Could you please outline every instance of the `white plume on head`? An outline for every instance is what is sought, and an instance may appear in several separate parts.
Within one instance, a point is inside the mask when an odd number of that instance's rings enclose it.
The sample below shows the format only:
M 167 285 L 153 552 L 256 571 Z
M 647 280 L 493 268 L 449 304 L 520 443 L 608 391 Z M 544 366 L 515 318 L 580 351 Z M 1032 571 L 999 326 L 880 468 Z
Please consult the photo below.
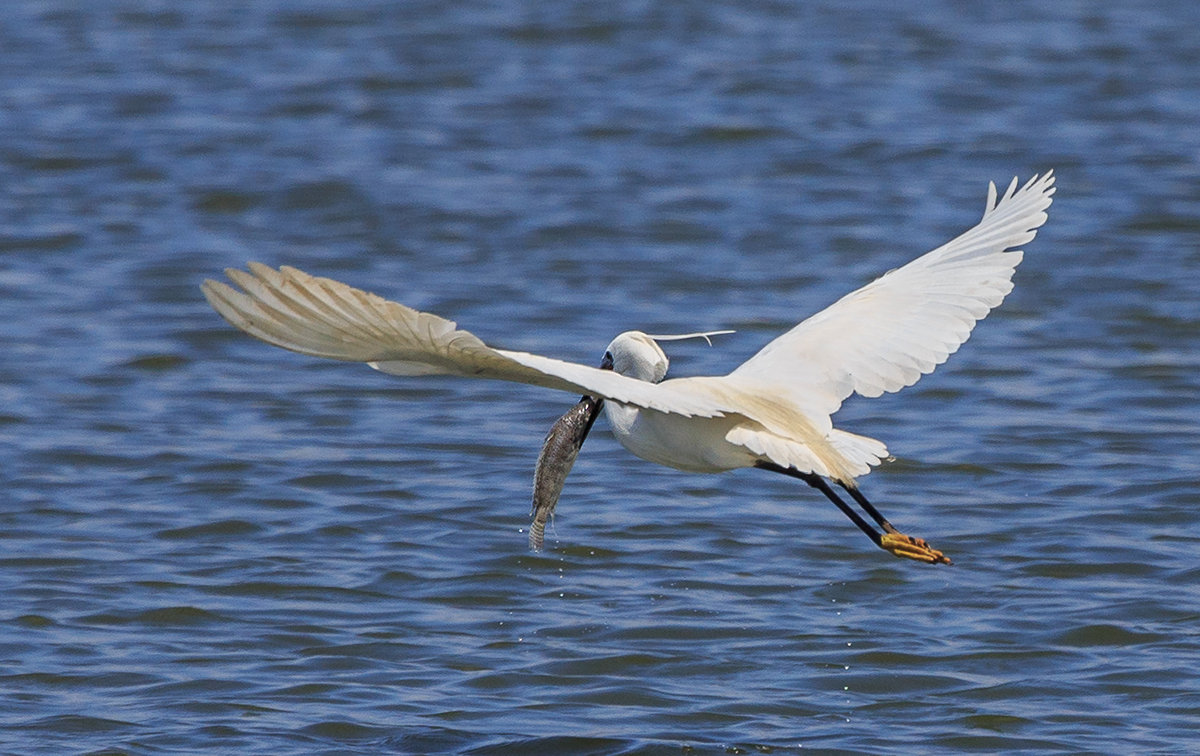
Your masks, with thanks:
M 715 330 L 717 331 L 697 332 L 685 334 L 659 335 L 646 334 L 652 339 L 659 341 L 671 341 L 684 340 L 694 338 L 703 338 L 711 347 L 712 343 L 710 337 L 712 336 L 730 334 L 736 332 L 733 330 Z

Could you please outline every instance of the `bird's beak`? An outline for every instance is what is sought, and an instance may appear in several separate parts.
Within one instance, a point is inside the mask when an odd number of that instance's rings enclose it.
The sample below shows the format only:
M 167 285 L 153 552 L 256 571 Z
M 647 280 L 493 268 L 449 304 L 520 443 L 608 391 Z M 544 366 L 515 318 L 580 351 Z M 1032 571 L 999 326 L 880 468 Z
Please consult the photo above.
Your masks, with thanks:
M 532 515 L 533 519 L 529 534 L 529 545 L 532 550 L 542 550 L 545 524 L 553 512 L 568 475 L 587 436 L 603 406 L 603 399 L 584 395 L 574 407 L 556 421 L 545 438 L 535 469 Z M 600 369 L 612 369 L 612 359 L 607 354 L 601 364 Z

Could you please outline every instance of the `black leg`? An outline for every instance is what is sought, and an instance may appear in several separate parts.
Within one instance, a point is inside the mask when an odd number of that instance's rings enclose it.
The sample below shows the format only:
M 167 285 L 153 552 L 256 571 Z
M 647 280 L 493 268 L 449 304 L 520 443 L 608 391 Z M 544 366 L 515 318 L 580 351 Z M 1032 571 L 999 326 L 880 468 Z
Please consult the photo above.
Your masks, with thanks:
M 784 474 L 801 480 L 820 491 L 857 525 L 877 545 L 881 545 L 881 534 L 874 528 L 840 497 L 825 481 L 822 477 L 813 473 L 800 472 L 792 468 L 786 468 L 767 461 L 758 461 L 755 466 L 759 468 Z M 886 522 L 868 503 L 865 509 L 878 521 L 882 524 Z M 860 500 L 861 494 L 855 495 L 856 491 L 852 489 L 847 489 L 856 500 Z M 890 524 L 884 526 L 891 528 Z
M 853 499 L 888 533 L 897 533 L 899 532 L 866 498 L 855 486 L 846 484 L 839 481 L 839 485 L 850 494 Z
M 856 511 L 841 498 L 820 475 L 784 467 L 768 461 L 761 460 L 756 463 L 756 467 L 784 474 L 803 481 L 820 491 L 862 530 L 876 545 L 894 555 L 932 564 L 951 564 L 950 560 L 941 552 L 931 548 L 924 540 L 905 535 L 896 529 L 853 485 L 839 482 L 841 486 L 885 532 L 881 533 L 873 527 Z

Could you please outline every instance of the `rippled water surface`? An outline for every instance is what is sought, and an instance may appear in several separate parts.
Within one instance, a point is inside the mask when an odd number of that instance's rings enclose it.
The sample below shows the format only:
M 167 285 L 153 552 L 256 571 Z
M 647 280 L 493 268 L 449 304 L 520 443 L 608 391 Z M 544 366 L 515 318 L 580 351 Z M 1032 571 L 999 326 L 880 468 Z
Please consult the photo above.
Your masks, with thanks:
M 5 4 L 0 43 L 0 751 L 15 753 L 724 753 L 1000 751 L 1195 752 L 1200 708 L 1200 432 L 1200 6 L 1189 2 L 827 3 L 21 2 Z M 543 554 L 525 548 L 532 469 L 545 429 L 575 398 L 526 387 L 429 378 L 404 380 L 268 348 L 225 325 L 200 298 L 199 282 L 247 259 L 300 266 L 454 318 L 490 342 L 593 364 L 616 332 L 737 328 L 714 345 L 673 344 L 674 375 L 727 371 L 784 328 L 975 222 L 989 181 L 1055 168 L 1060 186 L 1048 225 L 1030 246 L 1013 294 L 946 366 L 902 394 L 848 403 L 838 422 L 886 441 L 897 459 L 861 483 L 893 521 L 953 555 L 953 568 L 931 568 L 880 553 L 824 499 L 798 482 L 753 471 L 702 477 L 630 458 L 599 424 L 570 479 Z

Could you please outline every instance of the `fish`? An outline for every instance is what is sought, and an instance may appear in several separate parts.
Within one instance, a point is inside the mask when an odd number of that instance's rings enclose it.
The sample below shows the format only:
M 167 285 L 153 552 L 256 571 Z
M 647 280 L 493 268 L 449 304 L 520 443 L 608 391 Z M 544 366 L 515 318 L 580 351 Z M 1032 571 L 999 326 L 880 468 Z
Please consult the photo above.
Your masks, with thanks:
M 542 550 L 544 543 L 544 532 L 547 521 L 552 515 L 566 480 L 574 464 L 583 443 L 600 413 L 604 400 L 584 395 L 577 404 L 555 422 L 546 436 L 535 467 L 531 515 L 532 521 L 529 532 L 529 548 L 535 551 Z

